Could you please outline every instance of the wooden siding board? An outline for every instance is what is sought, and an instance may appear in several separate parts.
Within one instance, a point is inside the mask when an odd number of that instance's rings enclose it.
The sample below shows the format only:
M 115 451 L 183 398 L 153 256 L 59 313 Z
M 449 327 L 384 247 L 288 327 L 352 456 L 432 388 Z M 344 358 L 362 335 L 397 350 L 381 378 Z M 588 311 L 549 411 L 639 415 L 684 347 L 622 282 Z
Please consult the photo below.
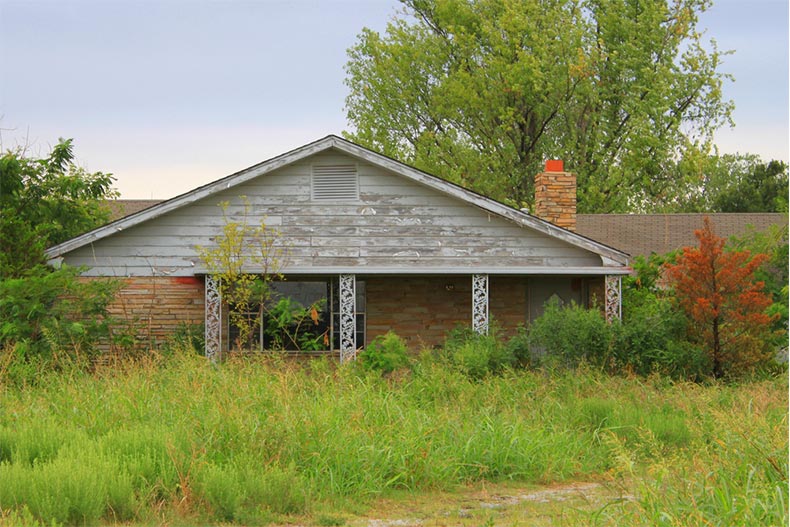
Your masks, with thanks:
M 360 202 L 334 205 L 310 202 L 309 174 L 311 163 L 294 164 L 202 199 L 68 253 L 65 260 L 68 264 L 93 266 L 98 274 L 121 275 L 120 270 L 136 275 L 164 273 L 183 276 L 193 274 L 203 268 L 195 249 L 196 245 L 208 245 L 220 234 L 224 223 L 219 202 L 228 201 L 226 215 L 232 220 L 242 220 L 244 215 L 243 195 L 249 205 L 248 224 L 255 225 L 262 220 L 279 230 L 281 239 L 287 248 L 287 270 L 292 269 L 407 269 L 415 267 L 442 270 L 457 268 L 470 272 L 472 267 L 507 268 L 557 268 L 602 267 L 600 256 L 545 233 L 513 222 L 373 165 L 359 162 Z M 311 162 L 355 162 L 346 155 L 315 155 Z

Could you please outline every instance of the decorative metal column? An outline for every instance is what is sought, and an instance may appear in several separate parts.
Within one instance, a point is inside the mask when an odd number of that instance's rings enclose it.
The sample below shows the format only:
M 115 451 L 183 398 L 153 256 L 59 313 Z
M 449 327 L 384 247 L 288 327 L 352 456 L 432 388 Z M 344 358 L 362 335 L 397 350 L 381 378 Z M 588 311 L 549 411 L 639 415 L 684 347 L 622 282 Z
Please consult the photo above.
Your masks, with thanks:
M 355 358 L 357 348 L 356 337 L 356 288 L 355 275 L 339 275 L 339 301 L 340 323 L 340 359 L 341 363 Z
M 472 326 L 473 330 L 480 334 L 485 335 L 488 333 L 489 323 L 489 306 L 488 283 L 488 274 L 476 274 L 472 276 Z
M 605 311 L 606 319 L 609 323 L 615 320 L 621 320 L 622 316 L 622 302 L 621 277 L 618 275 L 605 275 Z
M 221 315 L 221 307 L 222 301 L 219 289 L 219 280 L 210 275 L 205 275 L 205 353 L 206 357 L 212 361 L 216 361 L 221 352 L 221 330 L 222 326 Z

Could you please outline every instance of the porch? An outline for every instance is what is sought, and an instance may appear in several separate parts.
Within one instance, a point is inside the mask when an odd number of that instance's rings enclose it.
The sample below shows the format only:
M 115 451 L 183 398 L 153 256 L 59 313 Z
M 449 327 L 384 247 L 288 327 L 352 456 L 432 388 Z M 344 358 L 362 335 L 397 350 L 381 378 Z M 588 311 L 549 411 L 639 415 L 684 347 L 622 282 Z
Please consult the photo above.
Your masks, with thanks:
M 308 350 L 300 350 L 297 338 L 290 336 L 279 341 L 277 347 L 299 351 L 338 353 L 341 361 L 351 360 L 358 351 L 377 336 L 393 330 L 413 348 L 440 346 L 446 333 L 458 325 L 471 325 L 475 331 L 486 334 L 493 319 L 505 333 L 513 333 L 518 326 L 529 322 L 542 314 L 544 304 L 552 298 L 562 303 L 574 302 L 589 308 L 598 307 L 603 309 L 608 320 L 621 317 L 621 274 L 601 275 L 493 275 L 483 274 L 461 275 L 365 275 L 342 274 L 331 276 L 290 275 L 284 282 L 274 282 L 278 298 L 291 298 L 305 309 L 310 305 L 319 305 L 307 326 L 312 332 Z M 214 360 L 232 348 L 236 335 L 229 307 L 221 298 L 218 281 L 209 275 L 205 275 L 205 330 L 206 356 Z M 267 331 L 266 319 L 259 320 L 259 333 L 253 337 L 253 347 L 260 351 L 269 349 L 278 336 Z M 260 316 L 265 317 L 264 310 L 259 310 Z

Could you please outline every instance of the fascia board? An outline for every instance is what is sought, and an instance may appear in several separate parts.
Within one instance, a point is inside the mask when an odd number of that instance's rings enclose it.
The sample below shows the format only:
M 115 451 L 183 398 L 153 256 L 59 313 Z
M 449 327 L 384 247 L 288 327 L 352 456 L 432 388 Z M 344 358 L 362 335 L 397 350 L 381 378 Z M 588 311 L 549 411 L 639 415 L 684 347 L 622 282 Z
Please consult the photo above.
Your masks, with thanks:
M 628 267 L 492 267 L 488 266 L 472 267 L 438 267 L 420 266 L 398 267 L 286 267 L 278 271 L 285 275 L 331 275 L 344 274 L 367 275 L 465 275 L 478 274 L 501 275 L 569 275 L 586 276 L 627 275 L 631 273 L 632 269 Z M 210 274 L 206 268 L 196 268 L 195 275 L 201 275 Z M 260 272 L 264 270 L 251 268 L 244 271 L 252 273 Z

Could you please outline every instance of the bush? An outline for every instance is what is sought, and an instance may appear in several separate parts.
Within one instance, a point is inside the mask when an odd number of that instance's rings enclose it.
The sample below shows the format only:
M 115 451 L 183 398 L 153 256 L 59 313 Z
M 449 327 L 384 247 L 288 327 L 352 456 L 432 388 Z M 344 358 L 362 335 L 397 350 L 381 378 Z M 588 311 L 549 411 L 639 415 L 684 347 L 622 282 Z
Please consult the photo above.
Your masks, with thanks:
M 669 299 L 660 297 L 652 292 L 644 290 L 633 290 L 627 296 L 627 302 L 622 324 L 618 329 L 615 349 L 618 367 L 626 367 L 639 374 L 646 375 L 652 372 L 658 372 L 677 377 L 696 379 L 703 375 L 707 367 L 705 356 L 699 348 L 686 341 L 686 332 L 687 320 L 679 310 L 674 309 Z
M 160 347 L 160 351 L 166 356 L 172 355 L 176 353 L 191 352 L 195 352 L 200 355 L 203 355 L 205 350 L 205 328 L 204 324 L 192 324 L 181 322 L 174 331 Z
M 55 370 L 63 360 L 70 361 L 86 362 L 97 353 L 96 343 L 109 335 L 109 320 L 107 309 L 121 283 L 116 280 L 92 280 L 84 281 L 79 279 L 80 268 L 63 267 L 54 271 L 41 265 L 26 272 L 20 277 L 0 279 L 0 348 L 14 351 L 14 362 L 35 362 L 40 357 L 52 362 L 51 367 Z M 24 368 L 18 364 L 7 365 L 10 370 Z
M 358 356 L 358 361 L 361 366 L 367 370 L 376 371 L 386 374 L 398 369 L 408 366 L 409 362 L 408 357 L 408 349 L 403 339 L 393 332 L 389 330 L 386 334 L 375 337 Z
M 517 328 L 516 334 L 509 339 L 506 344 L 506 347 L 509 353 L 513 355 L 515 361 L 519 366 L 526 367 L 536 366 L 536 362 L 530 351 L 530 342 L 528 329 L 522 325 Z
M 444 345 L 444 355 L 453 367 L 470 378 L 480 379 L 490 374 L 497 374 L 508 368 L 513 367 L 516 363 L 516 358 L 510 348 L 501 342 L 498 329 L 492 324 L 488 335 L 482 335 L 467 327 L 459 327 L 449 332 Z
M 615 333 L 612 326 L 607 323 L 600 311 L 593 309 L 586 309 L 573 303 L 561 307 L 558 302 L 552 301 L 546 304 L 544 313 L 533 322 L 529 330 L 530 355 L 533 361 L 540 364 L 550 364 L 557 363 L 573 367 L 584 361 L 591 364 L 600 366 L 609 365 L 612 356 Z

